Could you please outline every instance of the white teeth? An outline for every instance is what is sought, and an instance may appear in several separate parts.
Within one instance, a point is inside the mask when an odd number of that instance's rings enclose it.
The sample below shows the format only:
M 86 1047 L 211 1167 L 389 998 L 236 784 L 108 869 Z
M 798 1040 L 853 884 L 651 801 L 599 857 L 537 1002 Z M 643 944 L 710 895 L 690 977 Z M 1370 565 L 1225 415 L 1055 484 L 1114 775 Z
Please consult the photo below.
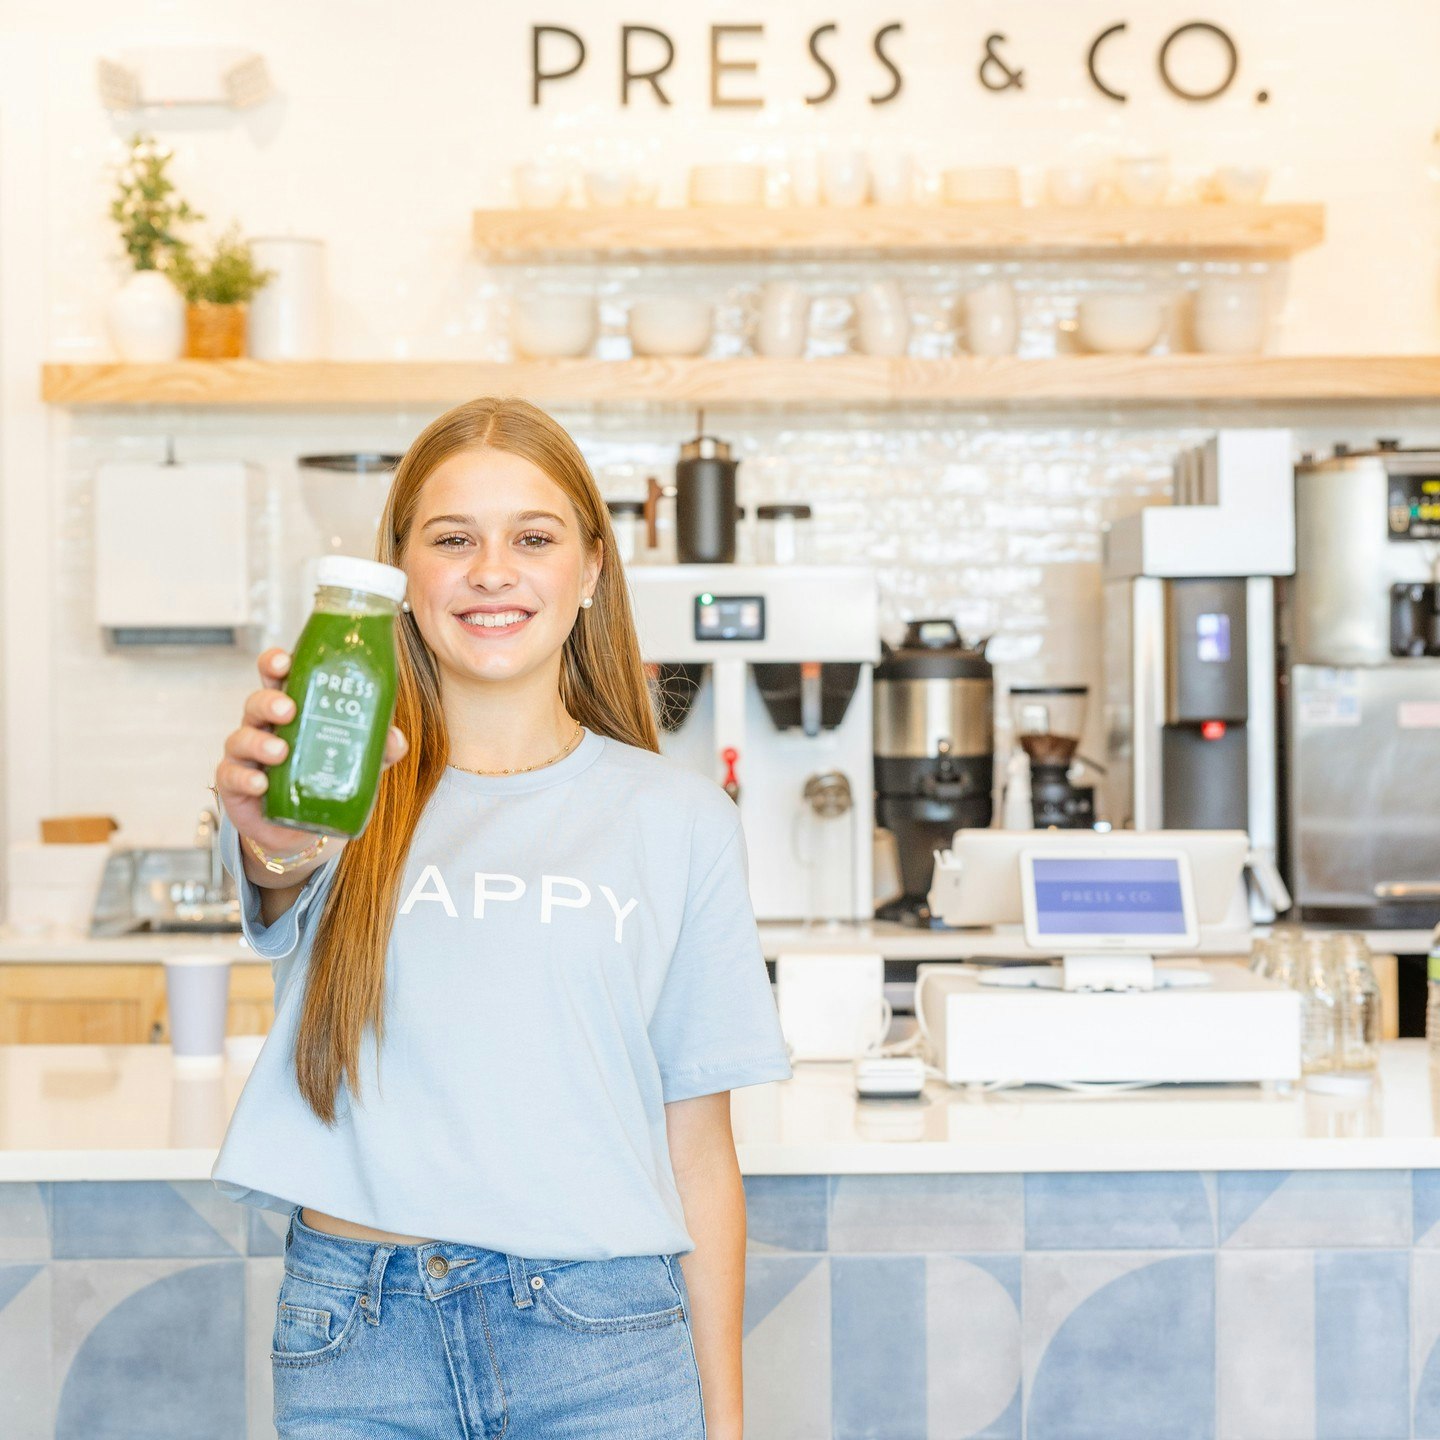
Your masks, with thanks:
M 475 612 L 460 617 L 465 623 L 477 628 L 498 628 L 513 624 L 528 617 L 527 612 L 521 611 L 514 611 L 495 614 Z

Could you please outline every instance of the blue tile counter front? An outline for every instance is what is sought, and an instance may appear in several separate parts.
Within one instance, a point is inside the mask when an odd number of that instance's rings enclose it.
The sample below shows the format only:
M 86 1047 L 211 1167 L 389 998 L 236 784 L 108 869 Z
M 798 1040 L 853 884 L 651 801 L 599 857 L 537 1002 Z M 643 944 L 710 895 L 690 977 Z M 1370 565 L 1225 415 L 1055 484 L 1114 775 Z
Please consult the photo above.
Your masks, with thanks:
M 956 1440 L 969 1436 L 1038 1440 L 1288 1440 L 1292 1437 L 1440 1440 L 1440 1170 L 1118 1174 L 746 1176 L 749 1231 L 746 1308 L 747 1440 Z M 283 1257 L 283 1219 L 225 1202 L 206 1181 L 0 1183 L 0 1434 L 7 1440 L 270 1440 L 269 1348 Z

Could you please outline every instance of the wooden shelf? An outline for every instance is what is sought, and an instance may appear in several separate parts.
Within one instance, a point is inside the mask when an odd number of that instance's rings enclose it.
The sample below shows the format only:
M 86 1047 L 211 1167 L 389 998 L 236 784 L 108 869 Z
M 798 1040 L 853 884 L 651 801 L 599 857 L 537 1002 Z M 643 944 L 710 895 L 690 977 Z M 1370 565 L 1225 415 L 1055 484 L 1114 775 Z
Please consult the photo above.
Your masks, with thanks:
M 981 205 L 833 208 L 825 207 L 502 209 L 476 211 L 473 218 L 474 245 L 489 260 L 526 260 L 663 255 L 684 258 L 781 255 L 921 257 L 999 255 L 1037 257 L 1124 255 L 1205 257 L 1254 255 L 1281 258 L 1320 244 L 1324 236 L 1324 206 L 1203 204 L 1179 206 L 1062 208 Z
M 1305 357 L 1277 356 L 1233 357 L 1186 354 L 1148 357 L 1076 356 L 1045 358 L 884 359 L 859 356 L 806 360 L 752 358 L 528 361 L 507 363 L 439 361 L 333 361 L 294 363 L 181 361 L 169 364 L 53 364 L 43 367 L 42 397 L 51 404 L 72 407 L 122 406 L 430 408 L 489 393 L 522 395 L 539 403 L 595 403 L 762 406 L 767 404 L 900 406 L 921 403 L 971 408 L 991 406 L 1141 406 L 1215 402 L 1440 401 L 1440 355 Z

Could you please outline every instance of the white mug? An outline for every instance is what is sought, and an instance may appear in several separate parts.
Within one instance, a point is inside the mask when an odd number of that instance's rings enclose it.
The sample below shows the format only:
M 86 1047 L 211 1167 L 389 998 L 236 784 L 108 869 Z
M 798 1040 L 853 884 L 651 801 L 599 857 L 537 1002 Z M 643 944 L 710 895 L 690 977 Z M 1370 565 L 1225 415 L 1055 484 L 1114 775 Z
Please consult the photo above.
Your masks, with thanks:
M 838 149 L 825 152 L 820 161 L 821 187 L 825 203 L 832 206 L 850 208 L 861 206 L 867 201 L 869 189 L 869 177 L 867 161 L 862 153 L 851 149 Z
M 966 342 L 971 353 L 981 356 L 1002 356 L 1015 354 L 1019 330 L 1017 297 L 1013 286 L 1008 281 L 996 280 L 966 294 L 963 301 L 966 329 Z
M 858 325 L 858 342 L 860 350 L 867 355 L 892 357 L 905 355 L 910 335 L 910 321 L 908 305 L 900 285 L 892 280 L 869 283 L 857 294 L 855 302 Z
M 808 336 L 809 295 L 799 284 L 787 281 L 773 281 L 763 287 L 755 347 L 761 355 L 776 358 L 799 358 L 804 355 Z
M 870 170 L 873 199 L 878 204 L 897 207 L 910 205 L 914 199 L 914 162 L 911 154 L 890 152 L 877 155 L 871 162 Z

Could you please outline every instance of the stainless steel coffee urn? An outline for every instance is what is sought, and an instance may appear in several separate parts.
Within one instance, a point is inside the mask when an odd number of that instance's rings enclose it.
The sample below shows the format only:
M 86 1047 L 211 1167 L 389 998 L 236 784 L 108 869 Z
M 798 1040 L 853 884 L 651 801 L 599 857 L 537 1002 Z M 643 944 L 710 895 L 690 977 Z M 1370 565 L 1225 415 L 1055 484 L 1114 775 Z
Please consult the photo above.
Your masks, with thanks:
M 882 657 L 874 672 L 874 707 L 876 822 L 895 836 L 904 894 L 878 909 L 877 916 L 928 929 L 934 924 L 926 900 L 932 881 L 935 850 L 949 847 L 958 828 L 989 826 L 992 818 L 994 674 L 983 644 L 967 645 L 950 619 L 911 620 L 898 648 L 882 641 Z
M 1440 613 L 1436 586 L 1440 551 L 1440 450 L 1402 450 L 1396 441 L 1380 441 L 1374 449 L 1351 451 L 1342 445 L 1327 459 L 1304 458 L 1295 475 L 1296 569 L 1282 597 L 1281 622 L 1283 757 L 1282 860 L 1302 918 L 1376 928 L 1429 928 L 1440 920 Z

